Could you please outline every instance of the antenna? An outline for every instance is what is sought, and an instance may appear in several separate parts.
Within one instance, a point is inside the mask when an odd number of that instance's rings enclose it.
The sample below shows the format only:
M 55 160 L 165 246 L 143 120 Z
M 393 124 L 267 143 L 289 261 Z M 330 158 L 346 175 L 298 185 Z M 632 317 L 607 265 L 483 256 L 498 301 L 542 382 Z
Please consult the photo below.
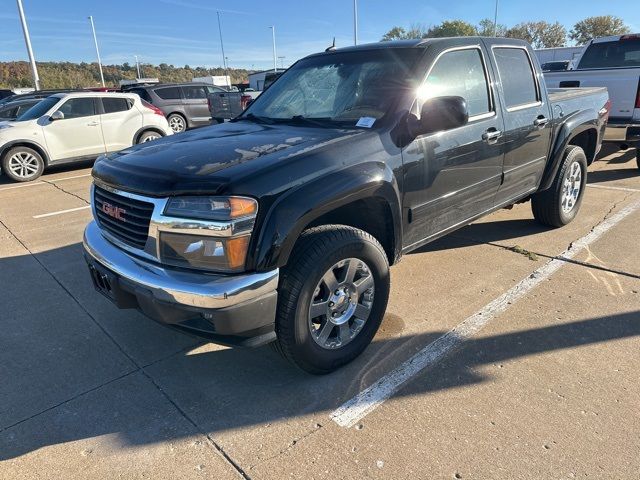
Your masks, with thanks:
M 325 52 L 329 52 L 336 49 L 335 37 L 333 37 L 333 41 L 332 45 L 325 49 Z

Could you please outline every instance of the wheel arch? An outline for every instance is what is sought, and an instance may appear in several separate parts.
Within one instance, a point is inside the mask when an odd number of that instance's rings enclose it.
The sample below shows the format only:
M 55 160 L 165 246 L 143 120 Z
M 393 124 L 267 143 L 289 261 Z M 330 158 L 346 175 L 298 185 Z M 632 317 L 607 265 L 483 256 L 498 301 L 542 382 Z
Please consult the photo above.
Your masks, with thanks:
M 153 132 L 158 133 L 161 137 L 165 137 L 166 135 L 167 134 L 158 127 L 152 126 L 146 126 L 137 130 L 133 138 L 133 145 L 136 145 L 143 134 L 147 132 Z
M 590 110 L 585 110 L 577 113 L 567 118 L 559 130 L 550 152 L 549 160 L 542 179 L 539 191 L 547 190 L 551 186 L 563 159 L 564 152 L 567 146 L 572 145 L 580 146 L 585 152 L 588 164 L 592 163 L 597 153 L 597 146 L 599 142 L 598 120 L 598 113 Z
M 386 253 L 390 264 L 396 263 L 400 257 L 402 238 L 401 212 L 398 188 L 392 173 L 387 167 L 381 180 L 372 181 L 370 174 L 363 177 L 346 175 L 344 170 L 316 180 L 311 185 L 307 184 L 278 199 L 261 220 L 261 226 L 255 241 L 253 264 L 257 270 L 267 270 L 285 266 L 303 231 L 309 228 L 329 224 L 340 224 L 358 228 L 374 236 L 382 245 Z
M 24 146 L 32 149 L 39 153 L 45 163 L 45 167 L 49 165 L 50 161 L 49 157 L 44 147 L 38 143 L 30 140 L 15 140 L 5 144 L 0 147 L 0 160 L 3 159 L 7 152 L 13 148 L 20 146 Z

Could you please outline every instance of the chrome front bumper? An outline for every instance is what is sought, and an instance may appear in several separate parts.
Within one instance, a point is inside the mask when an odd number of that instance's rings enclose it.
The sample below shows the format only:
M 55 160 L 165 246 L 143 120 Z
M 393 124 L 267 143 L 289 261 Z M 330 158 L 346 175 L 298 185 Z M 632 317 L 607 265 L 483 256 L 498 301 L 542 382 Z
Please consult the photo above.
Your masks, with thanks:
M 248 337 L 271 333 L 275 318 L 279 273 L 278 269 L 267 272 L 233 275 L 218 275 L 167 268 L 130 255 L 106 240 L 95 222 L 91 222 L 85 230 L 83 244 L 90 269 L 106 270 L 103 275 L 107 275 L 115 285 L 108 284 L 118 295 L 118 299 L 111 298 L 121 308 L 138 308 L 150 317 L 160 322 L 188 330 L 197 335 L 216 341 L 218 336 L 238 335 Z M 218 343 L 236 344 L 236 342 L 223 338 Z M 120 301 L 124 296 L 127 301 Z M 273 340 L 274 335 L 268 335 Z

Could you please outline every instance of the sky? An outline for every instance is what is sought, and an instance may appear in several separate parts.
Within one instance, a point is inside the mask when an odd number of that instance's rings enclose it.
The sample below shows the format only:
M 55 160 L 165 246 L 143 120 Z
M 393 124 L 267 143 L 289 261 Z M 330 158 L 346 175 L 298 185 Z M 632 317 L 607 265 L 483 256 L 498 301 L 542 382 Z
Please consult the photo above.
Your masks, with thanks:
M 353 44 L 353 0 L 106 0 L 23 0 L 36 61 L 93 62 L 97 59 L 87 16 L 94 18 L 103 64 L 135 63 L 135 54 L 144 63 L 215 67 L 223 64 L 216 14 L 220 10 L 225 52 L 230 67 L 260 69 L 273 67 L 273 57 L 270 25 L 275 25 L 277 50 L 278 65 L 287 66 L 306 55 L 323 50 L 332 43 L 334 36 L 338 47 Z M 378 41 L 392 26 L 435 25 L 444 20 L 461 19 L 475 24 L 483 18 L 493 18 L 496 0 L 358 0 L 359 32 L 360 43 Z M 562 2 L 555 0 L 499 0 L 498 22 L 510 26 L 523 21 L 536 20 L 559 21 L 569 29 L 577 21 L 588 16 L 612 14 L 622 17 L 634 32 L 640 32 L 640 9 L 637 0 L 573 0 Z M 28 60 L 15 0 L 0 0 L 4 8 L 0 9 L 0 61 Z

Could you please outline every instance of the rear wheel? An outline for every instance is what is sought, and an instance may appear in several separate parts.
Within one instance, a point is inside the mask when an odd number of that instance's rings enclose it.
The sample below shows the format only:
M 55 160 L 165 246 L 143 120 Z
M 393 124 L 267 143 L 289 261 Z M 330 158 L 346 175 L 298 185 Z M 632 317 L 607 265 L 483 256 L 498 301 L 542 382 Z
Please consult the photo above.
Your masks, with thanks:
M 180 133 L 185 131 L 187 127 L 186 119 L 182 115 L 178 114 L 172 114 L 168 116 L 167 120 L 170 126 L 174 133 Z
M 45 164 L 42 156 L 36 151 L 30 148 L 23 146 L 19 146 L 11 149 L 6 153 L 2 159 L 2 170 L 11 180 L 19 182 L 26 182 L 35 180 L 43 174 Z
M 137 144 L 140 144 L 150 142 L 158 139 L 162 137 L 158 132 L 152 131 L 148 131 L 144 132 L 138 137 Z
M 379 327 L 385 312 L 389 294 L 390 285 L 388 261 L 384 250 L 374 237 L 360 230 L 348 226 L 333 225 L 314 228 L 304 232 L 281 278 L 276 326 L 277 339 L 274 348 L 299 368 L 313 374 L 326 374 L 353 360 L 368 346 Z
M 583 197 L 586 185 L 587 169 L 587 160 L 584 151 L 579 146 L 570 146 L 565 150 L 563 161 L 550 188 L 532 196 L 532 208 L 535 219 L 542 224 L 554 227 L 561 227 L 571 222 L 578 213 Z

